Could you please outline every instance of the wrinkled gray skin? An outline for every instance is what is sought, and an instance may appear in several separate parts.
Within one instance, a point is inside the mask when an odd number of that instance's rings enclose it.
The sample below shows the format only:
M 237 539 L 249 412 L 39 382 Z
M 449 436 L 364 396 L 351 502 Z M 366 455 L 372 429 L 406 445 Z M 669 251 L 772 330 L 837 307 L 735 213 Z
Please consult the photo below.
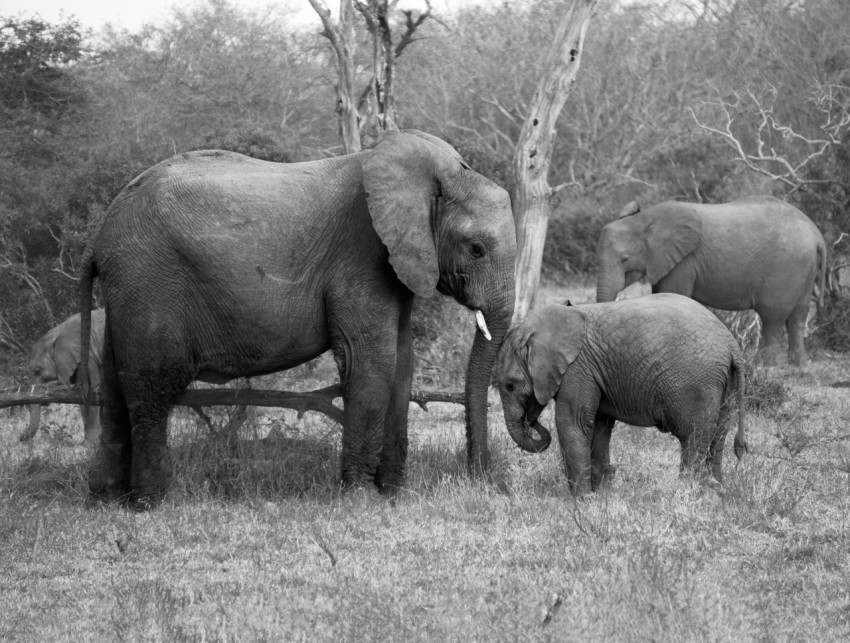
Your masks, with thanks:
M 81 330 L 80 314 L 77 313 L 51 329 L 36 341 L 31 350 L 28 361 L 29 382 L 39 384 L 57 381 L 64 385 L 76 383 L 81 352 Z M 101 359 L 103 340 L 104 310 L 96 310 L 91 312 L 90 356 L 88 374 L 90 388 L 100 387 L 101 375 Z M 97 409 L 89 409 L 87 421 L 85 410 L 81 407 L 85 428 L 85 444 L 94 445 L 98 440 L 100 433 L 100 426 Z M 33 403 L 30 407 L 30 424 L 20 438 L 22 442 L 32 439 L 40 428 L 41 405 Z
M 641 211 L 635 202 L 626 205 L 618 219 L 603 227 L 597 248 L 597 302 L 612 302 L 621 290 L 645 276 L 652 285 L 652 293 L 671 292 L 690 297 L 705 305 L 726 310 L 754 309 L 762 321 L 761 354 L 767 363 L 775 362 L 781 350 L 783 327 L 787 329 L 790 362 L 798 366 L 806 361 L 803 334 L 816 276 L 820 274 L 819 287 L 822 298 L 826 255 L 823 237 L 812 221 L 793 206 L 768 196 L 750 196 L 726 204 L 708 205 L 667 201 Z
M 681 470 L 712 474 L 718 482 L 722 481 L 722 457 L 730 414 L 726 399 L 736 391 L 739 411 L 734 453 L 740 458 L 746 450 L 743 401 L 744 381 L 742 354 L 736 340 L 716 316 L 695 301 L 676 294 L 656 294 L 610 303 L 574 306 L 552 305 L 535 312 L 508 334 L 498 356 L 494 375 L 501 397 L 508 430 L 516 443 L 526 451 L 539 452 L 549 447 L 550 435 L 537 419 L 551 398 L 556 400 L 556 424 L 566 475 L 574 494 L 597 488 L 614 470 L 609 461 L 609 444 L 615 419 L 634 426 L 654 426 L 677 437 L 681 444 Z M 534 428 L 540 437 L 534 438 L 529 428 Z
M 487 391 L 493 362 L 513 315 L 516 241 L 508 193 L 470 169 L 447 143 L 423 133 L 388 133 L 374 149 L 346 156 L 296 164 L 270 163 L 223 151 L 200 151 L 174 156 L 136 177 L 112 203 L 84 256 L 81 295 L 85 313 L 93 276 L 100 278 L 108 316 L 104 345 L 102 437 L 89 482 L 92 493 L 109 498 L 126 493 L 141 508 L 157 504 L 168 487 L 172 473 L 165 426 L 170 403 L 195 379 L 219 382 L 292 368 L 332 348 L 344 386 L 344 419 L 341 462 L 343 484 L 357 486 L 375 483 L 384 492 L 402 485 L 407 449 L 407 417 L 413 368 L 411 310 L 414 296 L 430 297 L 434 289 L 483 314 L 493 340 L 477 330 L 468 363 L 466 390 L 469 465 L 474 472 L 487 469 Z

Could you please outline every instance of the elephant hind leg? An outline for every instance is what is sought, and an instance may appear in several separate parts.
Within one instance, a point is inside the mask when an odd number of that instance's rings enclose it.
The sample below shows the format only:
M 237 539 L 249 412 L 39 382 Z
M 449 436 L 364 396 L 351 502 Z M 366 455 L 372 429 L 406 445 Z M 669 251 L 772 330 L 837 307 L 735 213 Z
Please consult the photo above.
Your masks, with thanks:
M 806 302 L 795 307 L 786 321 L 786 325 L 789 347 L 788 357 L 790 362 L 795 366 L 802 366 L 807 360 L 803 337 L 808 316 L 809 310 L 808 300 Z
M 594 421 L 591 445 L 591 491 L 596 491 L 603 485 L 611 480 L 616 472 L 616 468 L 610 465 L 610 439 L 615 421 L 613 417 L 604 414 L 598 413 Z
M 781 351 L 784 327 L 784 319 L 780 319 L 773 315 L 769 315 L 759 311 L 759 316 L 762 323 L 762 329 L 759 348 L 758 351 L 760 360 L 766 365 L 771 366 L 777 364 Z
M 720 482 L 721 475 L 722 447 L 726 432 L 720 423 L 722 400 L 722 392 L 710 393 L 706 391 L 697 391 L 693 397 L 693 404 L 672 422 L 671 432 L 680 440 L 681 449 L 680 473 L 691 473 L 701 478 L 711 475 Z
M 720 413 L 717 429 L 714 433 L 709 446 L 707 462 L 708 468 L 715 480 L 719 483 L 723 483 L 722 464 L 726 438 L 729 430 L 729 423 L 731 415 L 728 404 L 724 403 Z
M 177 363 L 160 365 L 156 368 L 139 373 L 120 372 L 121 384 L 126 396 L 132 428 L 132 459 L 130 471 L 130 498 L 135 509 L 144 510 L 157 506 L 162 500 L 170 485 L 173 473 L 170 453 L 167 441 L 167 425 L 171 404 L 193 379 L 191 374 Z
M 101 430 L 99 443 L 89 475 L 89 489 L 92 496 L 105 500 L 112 500 L 125 496 L 130 490 L 130 466 L 132 457 L 131 430 L 130 418 L 126 401 L 118 379 L 110 330 L 106 325 L 103 353 L 103 376 L 101 385 L 104 401 L 99 413 Z

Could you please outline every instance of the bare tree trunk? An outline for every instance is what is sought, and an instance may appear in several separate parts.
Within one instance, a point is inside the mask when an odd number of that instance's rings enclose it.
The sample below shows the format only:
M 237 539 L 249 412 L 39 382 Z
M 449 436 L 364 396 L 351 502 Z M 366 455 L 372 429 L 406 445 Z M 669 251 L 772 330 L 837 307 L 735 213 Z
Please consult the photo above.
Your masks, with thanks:
M 332 24 L 330 11 L 322 0 L 308 0 L 322 21 L 324 28 L 323 35 L 328 38 L 334 50 L 337 60 L 338 81 L 336 86 L 337 100 L 336 110 L 339 116 L 341 137 L 345 154 L 361 151 L 359 116 L 354 93 L 354 55 L 356 43 L 354 32 L 354 12 L 352 0 L 340 0 L 340 16 L 338 25 Z
M 515 322 L 524 319 L 535 305 L 539 285 L 543 251 L 550 212 L 552 192 L 548 180 L 556 122 L 578 72 L 586 32 L 597 0 L 572 0 L 566 11 L 542 66 L 542 73 L 516 147 L 513 160 L 512 202 L 517 235 L 516 294 Z

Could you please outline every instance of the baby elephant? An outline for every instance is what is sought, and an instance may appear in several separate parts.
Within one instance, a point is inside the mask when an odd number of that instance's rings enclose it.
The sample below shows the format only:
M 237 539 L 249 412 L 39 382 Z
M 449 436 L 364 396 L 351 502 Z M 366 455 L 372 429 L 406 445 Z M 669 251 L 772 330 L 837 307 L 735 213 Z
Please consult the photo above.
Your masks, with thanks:
M 744 424 L 744 366 L 742 353 L 734 337 L 716 316 L 692 299 L 674 294 L 657 294 L 619 301 L 575 306 L 551 305 L 534 313 L 508 334 L 496 361 L 495 379 L 501 396 L 507 427 L 514 441 L 526 451 L 537 452 L 547 449 L 552 437 L 537 419 L 551 398 L 556 398 L 556 423 L 566 474 L 573 493 L 598 488 L 605 476 L 614 473 L 609 461 L 609 442 L 615 419 L 635 426 L 654 426 L 677 437 L 681 444 L 681 471 L 710 472 L 718 482 L 722 481 L 722 454 L 730 416 L 726 399 L 736 390 L 738 409 L 738 426 L 734 449 L 738 459 L 748 450 Z M 534 438 L 532 428 L 541 436 Z

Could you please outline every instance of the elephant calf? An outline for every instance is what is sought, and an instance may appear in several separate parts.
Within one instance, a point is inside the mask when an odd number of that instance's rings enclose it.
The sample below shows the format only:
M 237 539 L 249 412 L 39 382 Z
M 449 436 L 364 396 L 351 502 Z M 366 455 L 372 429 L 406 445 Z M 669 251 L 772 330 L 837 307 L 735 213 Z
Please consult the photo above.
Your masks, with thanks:
M 566 475 L 573 493 L 597 489 L 605 476 L 614 473 L 609 463 L 609 443 L 615 419 L 635 426 L 655 426 L 679 439 L 682 448 L 681 471 L 710 472 L 719 483 L 722 479 L 722 456 L 729 418 L 727 399 L 734 389 L 737 393 L 738 425 L 734 449 L 739 459 L 748 448 L 745 435 L 743 396 L 744 388 L 743 357 L 736 340 L 715 315 L 691 299 L 675 294 L 657 294 L 620 301 L 576 306 L 551 305 L 530 315 L 521 325 L 510 331 L 497 357 L 495 378 L 502 400 L 507 427 L 514 441 L 525 450 L 537 453 L 548 448 L 551 434 L 539 423 L 538 417 L 551 398 L 556 398 L 556 422 Z M 534 439 L 531 428 L 541 436 Z
M 80 314 L 77 313 L 51 329 L 36 341 L 31 350 L 28 360 L 28 370 L 30 382 L 34 384 L 40 384 L 57 381 L 64 385 L 76 383 L 81 353 L 81 327 Z M 88 376 L 90 388 L 100 387 L 101 360 L 105 318 L 105 312 L 101 309 L 91 312 L 90 353 Z M 95 445 L 101 433 L 97 407 L 92 407 L 89 412 L 88 422 L 84 417 L 86 428 L 85 441 L 87 445 Z M 30 408 L 30 423 L 27 429 L 20 437 L 20 441 L 24 442 L 33 438 L 39 429 L 41 414 L 41 405 L 33 404 Z

